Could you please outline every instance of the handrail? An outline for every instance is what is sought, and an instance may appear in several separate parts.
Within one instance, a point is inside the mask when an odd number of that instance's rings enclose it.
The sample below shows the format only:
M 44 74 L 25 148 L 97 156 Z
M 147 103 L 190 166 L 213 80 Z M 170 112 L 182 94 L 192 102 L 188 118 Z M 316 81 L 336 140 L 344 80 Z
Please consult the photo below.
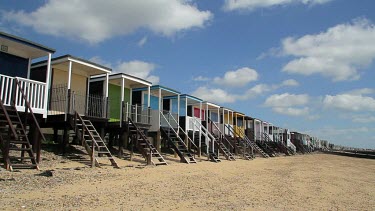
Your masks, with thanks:
M 133 121 L 139 123 L 150 124 L 151 122 L 150 107 L 147 106 L 147 104 L 138 104 L 132 105 L 128 103 L 130 102 L 125 102 L 127 103 L 123 103 L 122 109 L 123 114 L 121 114 L 125 117 L 120 117 L 124 119 L 131 118 L 132 118 Z M 133 119 L 133 114 L 135 117 L 135 119 Z M 142 120 L 146 119 L 146 122 Z M 144 113 L 146 110 L 146 114 Z M 140 111 L 140 113 L 137 112 Z M 138 117 L 139 115 L 139 119 Z
M 201 124 L 198 120 L 194 118 L 192 119 L 194 119 L 193 122 L 193 123 L 195 127 L 197 122 L 198 124 L 198 126 L 202 129 L 203 129 L 202 131 L 208 141 L 208 136 L 213 142 L 217 142 L 214 136 L 210 133 L 206 127 Z
M 22 81 L 31 82 L 35 84 L 46 85 L 46 83 L 44 82 L 37 81 L 35 80 L 27 79 L 19 77 L 14 77 L 20 81 Z
M 25 106 L 29 111 L 36 126 L 44 142 L 45 141 L 46 141 L 44 134 L 41 131 L 41 129 L 38 122 L 37 121 L 35 116 L 28 101 L 23 89 L 20 83 L 20 82 L 16 76 L 15 82 L 18 87 L 22 97 L 25 101 Z M 15 100 L 14 98 L 13 101 L 14 106 L 16 105 Z
M 177 121 L 173 116 L 174 115 L 172 115 L 168 112 L 176 124 L 177 124 L 179 131 L 182 131 L 183 133 L 191 143 L 196 149 L 199 149 L 199 147 L 197 147 L 193 141 L 192 141 L 188 135 L 180 126 Z
M 6 118 L 7 122 L 8 122 L 9 128 L 10 128 L 12 132 L 15 137 L 15 139 L 18 139 L 18 136 L 16 132 L 14 127 L 11 125 L 13 125 L 8 115 L 5 107 L 1 99 L 0 100 L 0 105 L 6 115 L 5 114 Z
M 174 116 L 169 113 L 171 112 L 166 113 L 169 114 L 176 123 L 177 123 L 178 129 L 182 131 L 185 135 L 190 143 L 197 149 L 199 149 L 195 144 L 189 137 L 186 133 L 179 125 L 175 118 L 173 117 Z M 159 111 L 161 115 L 166 121 L 169 126 L 175 133 L 175 134 L 179 135 L 178 134 L 171 125 L 170 123 L 165 116 L 162 111 Z M 178 135 L 177 137 L 180 139 L 181 139 Z M 186 147 L 188 146 L 184 143 L 184 144 Z
M 151 148 L 150 144 L 147 138 L 144 134 L 139 132 L 139 128 L 138 128 L 133 120 L 129 117 L 128 116 L 128 121 L 134 126 L 137 131 L 137 132 L 141 137 L 142 135 L 142 138 L 146 140 L 146 143 L 149 148 Z
M 234 130 L 231 126 L 225 125 L 229 129 L 235 134 L 240 137 L 242 136 L 243 137 L 242 139 L 246 141 L 247 144 L 253 147 L 254 147 L 254 143 L 245 135 L 247 134 L 244 134 L 242 130 L 238 130 L 239 132 L 241 134 L 237 134 L 239 133 L 235 131 Z
M 77 111 L 73 111 L 75 112 L 76 119 L 77 118 L 81 121 L 82 125 L 82 128 L 86 130 L 84 131 L 87 131 L 89 135 L 89 136 L 93 141 L 93 143 L 94 141 L 96 145 L 98 148 L 98 146 L 94 138 L 89 130 L 87 126 L 84 122 L 84 121 L 80 115 L 79 115 Z M 84 134 L 84 132 L 82 129 L 82 133 Z
M 219 133 L 221 138 L 225 140 L 226 140 L 227 144 L 232 148 L 234 148 L 232 144 L 229 142 L 225 136 L 224 134 L 223 136 L 223 134 L 215 123 L 216 122 L 213 122 L 208 116 L 208 119 L 215 127 Z
M 95 151 L 94 144 L 99 148 L 99 146 L 96 142 L 94 138 L 84 122 L 84 121 L 80 115 L 79 115 L 77 111 L 74 111 L 75 119 L 77 119 L 77 118 L 81 121 L 82 125 L 82 135 L 81 133 L 82 139 L 82 143 L 85 140 L 86 143 L 85 137 L 84 139 L 84 130 L 88 132 L 88 134 L 92 141 L 91 152 L 91 157 L 90 155 L 91 163 L 92 167 L 94 167 L 94 165 L 98 165 L 98 161 L 95 158 L 95 154 L 94 156 Z M 88 145 L 87 142 L 86 144 Z

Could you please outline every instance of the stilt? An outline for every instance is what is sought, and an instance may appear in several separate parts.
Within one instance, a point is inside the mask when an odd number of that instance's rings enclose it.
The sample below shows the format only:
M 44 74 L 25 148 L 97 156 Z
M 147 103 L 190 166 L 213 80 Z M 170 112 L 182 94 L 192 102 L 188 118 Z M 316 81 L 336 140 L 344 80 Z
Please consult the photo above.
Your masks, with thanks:
M 158 151 L 160 152 L 161 150 L 161 132 L 159 131 L 157 131 L 156 136 L 156 140 L 155 138 L 156 142 L 156 146 L 155 146 Z
M 33 134 L 34 143 L 33 148 L 34 153 L 36 153 L 36 159 L 37 163 L 40 163 L 41 159 L 40 160 L 41 154 L 41 147 L 42 141 L 40 133 L 38 132 L 38 128 L 36 127 L 32 127 L 34 132 L 33 131 L 34 136 Z
M 101 138 L 104 140 L 105 138 L 106 132 L 105 134 L 105 129 L 106 128 L 102 127 L 99 129 Z
M 54 132 L 53 137 L 53 141 L 54 143 L 58 143 L 58 128 L 56 127 L 53 128 Z
M 109 133 L 108 147 L 113 147 L 114 145 L 114 141 L 115 137 L 114 132 L 109 132 Z
M 63 139 L 62 144 L 63 152 L 64 154 L 66 150 L 66 146 L 67 147 L 69 143 L 69 138 L 67 125 L 64 129 L 63 134 Z
M 118 154 L 121 158 L 123 155 L 123 146 L 125 146 L 125 148 L 126 148 L 128 144 L 127 145 L 128 136 L 126 132 L 124 131 L 120 133 L 119 141 L 118 144 L 119 150 Z

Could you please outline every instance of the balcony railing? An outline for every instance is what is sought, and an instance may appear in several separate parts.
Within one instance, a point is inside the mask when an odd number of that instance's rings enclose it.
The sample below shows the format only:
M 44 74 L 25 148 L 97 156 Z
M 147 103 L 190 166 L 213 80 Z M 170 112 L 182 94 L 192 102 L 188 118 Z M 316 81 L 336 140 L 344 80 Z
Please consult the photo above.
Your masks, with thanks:
M 47 114 L 47 111 L 45 101 L 47 100 L 46 93 L 46 83 L 18 77 L 12 77 L 0 74 L 0 98 L 5 106 L 9 106 L 13 103 L 11 102 L 14 101 L 16 109 L 20 111 L 24 111 L 26 103 L 24 98 L 20 95 L 20 88 L 25 92 L 26 98 L 30 105 L 30 106 L 34 113 L 43 114 Z M 16 80 L 19 81 L 19 86 L 16 86 Z
M 149 124 L 147 125 L 151 124 L 151 108 L 150 108 L 146 105 L 131 105 L 127 102 L 128 103 L 124 103 L 123 110 L 123 116 L 124 114 L 123 120 L 125 120 L 126 121 L 129 117 L 134 123 Z
M 66 83 L 59 85 L 55 85 L 50 91 L 49 115 L 70 114 L 74 114 L 75 111 L 82 115 L 90 117 L 104 118 L 108 118 L 109 104 L 107 98 L 103 96 L 90 94 L 88 95 L 80 92 L 68 90 Z

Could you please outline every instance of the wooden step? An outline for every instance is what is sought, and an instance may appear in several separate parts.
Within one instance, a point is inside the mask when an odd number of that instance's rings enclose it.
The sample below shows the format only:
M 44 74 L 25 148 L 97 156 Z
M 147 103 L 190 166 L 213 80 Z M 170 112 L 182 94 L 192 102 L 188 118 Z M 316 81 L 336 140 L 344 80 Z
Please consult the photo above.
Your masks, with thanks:
M 38 165 L 36 164 L 13 164 L 11 165 L 13 169 L 19 169 L 34 168 L 38 168 Z
M 20 151 L 27 151 L 32 149 L 30 148 L 24 148 L 10 147 L 9 150 Z

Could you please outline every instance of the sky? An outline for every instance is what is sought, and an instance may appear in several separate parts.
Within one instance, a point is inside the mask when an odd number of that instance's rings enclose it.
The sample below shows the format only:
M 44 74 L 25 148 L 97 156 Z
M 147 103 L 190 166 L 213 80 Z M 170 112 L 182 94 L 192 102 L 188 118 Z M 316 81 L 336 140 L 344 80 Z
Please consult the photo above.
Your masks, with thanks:
M 326 139 L 335 144 L 356 147 L 375 148 L 375 1 L 371 0 L 157 0 L 79 0 L 36 0 L 32 1 L 16 0 L 0 0 L 0 30 L 37 42 L 57 50 L 54 56 L 69 54 L 86 59 L 112 68 L 114 72 L 123 72 L 137 76 L 158 84 L 186 93 L 272 123 L 275 125 Z

